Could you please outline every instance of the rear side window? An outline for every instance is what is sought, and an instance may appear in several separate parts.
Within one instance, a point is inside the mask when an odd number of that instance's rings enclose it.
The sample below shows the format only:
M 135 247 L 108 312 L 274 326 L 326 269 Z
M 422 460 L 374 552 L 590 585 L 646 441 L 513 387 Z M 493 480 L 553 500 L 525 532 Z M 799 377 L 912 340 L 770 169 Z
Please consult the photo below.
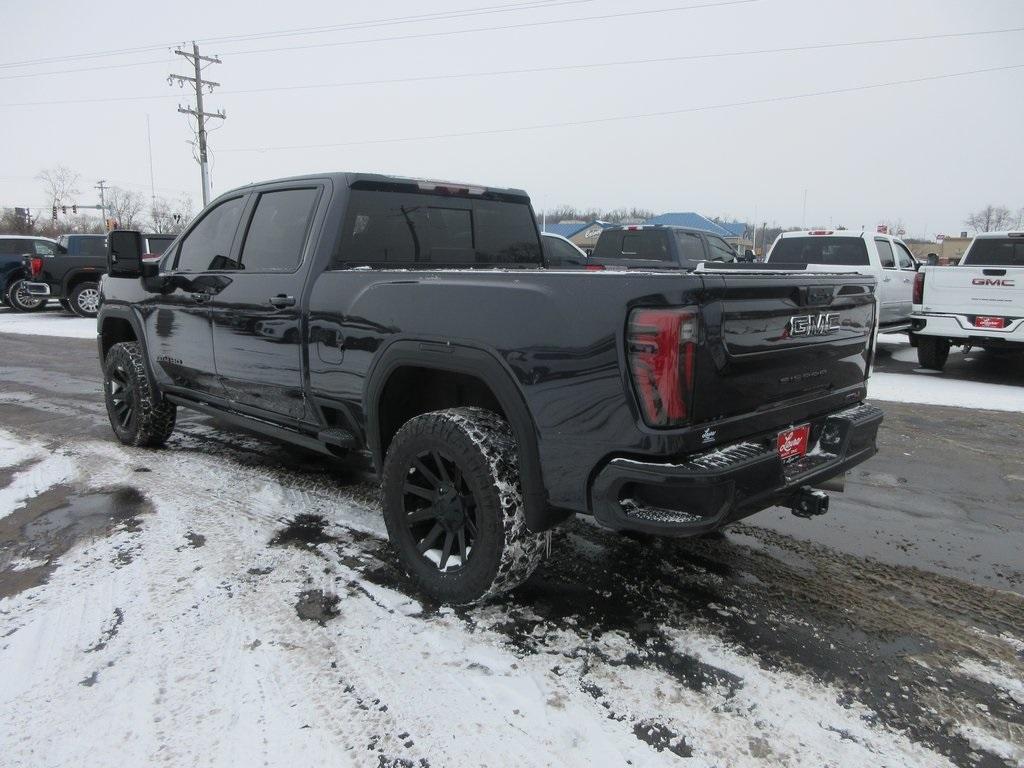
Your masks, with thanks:
M 979 238 L 974 241 L 962 262 L 963 265 L 974 265 L 1016 267 L 1024 267 L 1024 237 L 1020 238 Z
M 55 254 L 55 244 L 43 240 L 35 240 L 33 243 L 34 251 L 36 255 L 45 256 L 51 256 Z
M 571 244 L 556 237 L 542 236 L 542 240 L 547 266 L 581 265 L 586 262 L 585 256 Z
M 214 270 L 237 269 L 239 265 L 230 258 L 232 246 L 243 208 L 243 197 L 238 197 L 223 202 L 207 212 L 185 238 L 179 247 L 176 269 L 181 271 L 196 272 Z
M 849 237 L 807 236 L 805 237 L 783 237 L 775 244 L 767 260 L 772 263 L 833 265 L 842 266 L 869 266 L 869 259 L 865 242 L 859 237 Z
M 78 255 L 88 257 L 106 257 L 106 237 L 84 237 L 79 239 L 78 248 Z
M 670 255 L 666 240 L 668 230 L 607 230 L 601 234 L 593 255 L 596 259 L 628 259 L 658 261 L 670 261 Z
M 241 268 L 247 271 L 293 271 L 300 262 L 319 192 L 317 188 L 273 191 L 260 194 L 251 219 L 240 257 Z
M 529 206 L 523 203 L 382 191 L 352 190 L 340 250 L 335 260 L 335 266 L 432 267 L 476 267 L 541 264 L 541 248 L 535 222 Z
M 30 251 L 29 242 L 21 239 L 0 239 L 0 255 L 24 255 Z
M 895 259 L 891 245 L 887 240 L 881 239 L 876 239 L 875 241 L 879 256 L 881 265 L 883 269 L 896 269 Z
M 737 254 L 724 240 L 715 236 L 708 236 L 707 238 L 710 251 L 710 260 L 722 262 L 735 262 Z
M 701 238 L 698 234 L 684 231 L 676 231 L 675 234 L 681 261 L 695 264 L 705 260 L 706 258 Z

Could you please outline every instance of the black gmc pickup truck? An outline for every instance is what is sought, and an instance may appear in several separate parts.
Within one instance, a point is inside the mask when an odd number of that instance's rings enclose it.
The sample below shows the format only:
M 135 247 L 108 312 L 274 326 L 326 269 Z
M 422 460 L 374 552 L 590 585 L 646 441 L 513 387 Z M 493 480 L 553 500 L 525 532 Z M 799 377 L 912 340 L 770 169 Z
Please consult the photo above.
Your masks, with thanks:
M 829 498 L 817 487 L 873 455 L 881 412 L 863 402 L 874 348 L 875 298 L 873 279 L 853 274 L 704 271 L 592 271 L 546 268 L 530 201 L 523 191 L 337 172 L 257 184 L 225 194 L 208 206 L 157 262 L 145 260 L 139 232 L 111 232 L 98 323 L 106 405 L 116 437 L 129 446 L 160 446 L 172 432 L 178 405 L 329 455 L 368 449 L 381 479 L 385 523 L 402 565 L 420 589 L 443 602 L 472 602 L 512 588 L 529 576 L 550 543 L 547 531 L 574 513 L 590 514 L 608 528 L 677 536 L 705 533 L 773 505 L 787 505 L 801 516 L 822 513 Z

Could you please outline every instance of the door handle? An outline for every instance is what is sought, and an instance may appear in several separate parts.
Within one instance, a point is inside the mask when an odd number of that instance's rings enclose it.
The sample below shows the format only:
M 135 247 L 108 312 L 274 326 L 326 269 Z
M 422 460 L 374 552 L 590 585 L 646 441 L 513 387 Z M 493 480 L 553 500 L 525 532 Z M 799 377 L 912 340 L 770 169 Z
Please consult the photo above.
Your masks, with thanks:
M 194 292 L 189 295 L 193 301 L 200 304 L 205 303 L 209 301 L 211 297 L 211 293 L 201 292 Z
M 289 296 L 281 294 L 269 298 L 270 304 L 278 308 L 282 308 L 294 306 L 296 304 L 296 300 L 293 296 Z

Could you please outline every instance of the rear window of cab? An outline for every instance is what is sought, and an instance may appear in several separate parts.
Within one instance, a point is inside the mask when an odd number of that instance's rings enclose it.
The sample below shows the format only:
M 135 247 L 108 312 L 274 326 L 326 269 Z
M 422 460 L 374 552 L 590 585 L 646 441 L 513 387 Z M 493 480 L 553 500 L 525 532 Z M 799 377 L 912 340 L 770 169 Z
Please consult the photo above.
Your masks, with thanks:
M 776 243 L 769 256 L 769 262 L 776 263 L 854 266 L 866 266 L 870 263 L 866 245 L 861 237 L 803 236 L 801 237 L 783 237 Z

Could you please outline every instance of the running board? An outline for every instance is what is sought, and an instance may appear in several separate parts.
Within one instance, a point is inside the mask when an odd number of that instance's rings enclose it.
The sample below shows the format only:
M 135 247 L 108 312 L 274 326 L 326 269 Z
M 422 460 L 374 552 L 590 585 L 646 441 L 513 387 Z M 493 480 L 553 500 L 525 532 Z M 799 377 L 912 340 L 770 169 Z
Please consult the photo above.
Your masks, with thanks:
M 331 429 L 322 431 L 315 436 L 306 434 L 251 416 L 219 408 L 208 403 L 169 393 L 165 393 L 163 397 L 170 402 L 226 421 L 235 426 L 331 456 L 337 455 L 334 449 L 341 448 L 347 449 L 355 447 L 355 438 L 351 433 L 340 429 Z

